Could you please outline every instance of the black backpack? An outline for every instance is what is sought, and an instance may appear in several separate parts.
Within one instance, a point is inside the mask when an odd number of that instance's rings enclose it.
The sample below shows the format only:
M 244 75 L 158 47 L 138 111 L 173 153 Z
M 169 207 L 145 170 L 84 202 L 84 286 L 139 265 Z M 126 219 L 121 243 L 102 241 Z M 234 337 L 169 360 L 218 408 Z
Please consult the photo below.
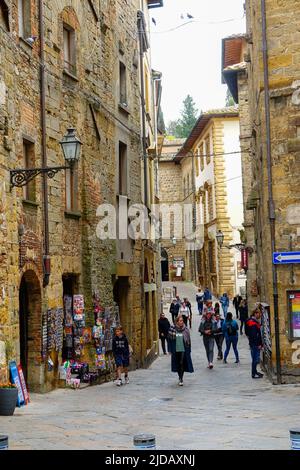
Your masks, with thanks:
M 226 329 L 228 336 L 236 336 L 237 331 L 236 327 L 231 323 L 233 322 L 226 322 Z

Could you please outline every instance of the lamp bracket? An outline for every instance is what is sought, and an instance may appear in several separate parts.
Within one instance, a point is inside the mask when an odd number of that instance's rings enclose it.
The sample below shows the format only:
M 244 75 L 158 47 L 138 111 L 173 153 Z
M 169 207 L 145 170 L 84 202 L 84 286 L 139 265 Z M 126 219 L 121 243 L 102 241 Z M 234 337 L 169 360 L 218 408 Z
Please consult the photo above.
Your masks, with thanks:
M 70 166 L 60 166 L 56 167 L 37 168 L 27 169 L 22 169 L 10 170 L 10 183 L 11 189 L 14 187 L 21 187 L 26 185 L 38 175 L 41 174 L 47 174 L 48 178 L 52 178 L 61 170 L 70 169 Z

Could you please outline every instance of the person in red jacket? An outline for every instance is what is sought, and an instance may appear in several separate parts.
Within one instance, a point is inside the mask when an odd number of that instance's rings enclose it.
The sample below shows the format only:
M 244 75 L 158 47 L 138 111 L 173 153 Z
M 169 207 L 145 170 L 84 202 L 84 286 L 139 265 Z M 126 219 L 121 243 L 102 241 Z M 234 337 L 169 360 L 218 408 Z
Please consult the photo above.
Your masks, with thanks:
M 260 325 L 261 312 L 257 307 L 252 313 L 251 317 L 246 321 L 245 332 L 248 338 L 251 352 L 252 362 L 252 379 L 262 378 L 263 374 L 257 371 L 257 365 L 260 361 L 260 351 L 262 350 L 263 346 L 262 338 L 261 333 L 261 323 Z

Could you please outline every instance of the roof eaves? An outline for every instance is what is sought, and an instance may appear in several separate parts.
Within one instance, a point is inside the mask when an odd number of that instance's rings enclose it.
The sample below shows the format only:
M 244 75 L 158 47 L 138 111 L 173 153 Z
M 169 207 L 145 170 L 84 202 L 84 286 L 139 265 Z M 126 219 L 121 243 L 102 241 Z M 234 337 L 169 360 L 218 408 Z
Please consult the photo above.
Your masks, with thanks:
M 202 112 L 195 125 L 181 148 L 178 152 L 174 159 L 177 163 L 189 152 L 193 146 L 195 142 L 199 137 L 211 119 L 224 117 L 239 117 L 239 112 L 238 107 L 233 106 L 231 107 L 224 108 Z

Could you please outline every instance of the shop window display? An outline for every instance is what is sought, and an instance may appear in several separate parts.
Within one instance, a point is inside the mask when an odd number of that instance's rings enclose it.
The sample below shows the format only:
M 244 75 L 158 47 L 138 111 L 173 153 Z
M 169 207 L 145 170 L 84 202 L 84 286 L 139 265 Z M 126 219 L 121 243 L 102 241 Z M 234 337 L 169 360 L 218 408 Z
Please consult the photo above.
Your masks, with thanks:
M 119 310 L 117 305 L 106 307 L 101 306 L 99 297 L 96 294 L 93 299 L 94 315 L 94 327 L 89 327 L 85 325 L 85 314 L 84 299 L 83 295 L 64 295 L 64 320 L 63 331 L 64 335 L 63 348 L 63 366 L 61 369 L 61 378 L 65 378 L 67 385 L 74 386 L 75 382 L 71 380 L 73 374 L 84 383 L 91 383 L 96 382 L 99 376 L 109 374 L 113 372 L 115 367 L 112 351 L 112 341 L 115 327 L 120 323 Z M 94 348 L 94 359 L 93 363 L 88 363 L 83 361 L 85 349 L 88 346 Z

